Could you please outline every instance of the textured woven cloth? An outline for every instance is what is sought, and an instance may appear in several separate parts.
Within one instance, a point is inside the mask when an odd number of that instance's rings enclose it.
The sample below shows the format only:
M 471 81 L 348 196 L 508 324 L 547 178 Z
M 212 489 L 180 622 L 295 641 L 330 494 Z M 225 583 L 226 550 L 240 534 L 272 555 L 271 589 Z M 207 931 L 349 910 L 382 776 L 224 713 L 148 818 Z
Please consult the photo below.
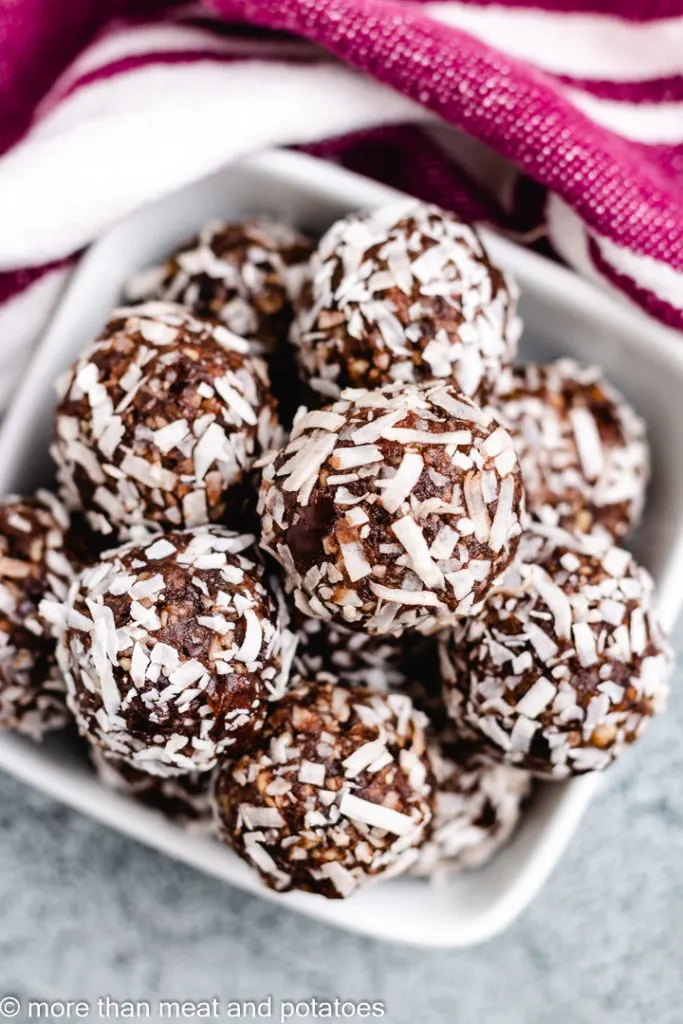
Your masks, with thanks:
M 0 6 L 0 404 L 4 401 L 31 345 L 42 330 L 77 253 L 118 218 L 250 151 L 273 145 L 297 145 L 453 209 L 468 218 L 489 221 L 523 241 L 549 247 L 574 268 L 675 329 L 683 328 L 683 0 L 539 0 L 535 6 L 525 2 L 399 2 L 388 0 L 212 0 L 190 6 L 158 0 L 13 0 Z

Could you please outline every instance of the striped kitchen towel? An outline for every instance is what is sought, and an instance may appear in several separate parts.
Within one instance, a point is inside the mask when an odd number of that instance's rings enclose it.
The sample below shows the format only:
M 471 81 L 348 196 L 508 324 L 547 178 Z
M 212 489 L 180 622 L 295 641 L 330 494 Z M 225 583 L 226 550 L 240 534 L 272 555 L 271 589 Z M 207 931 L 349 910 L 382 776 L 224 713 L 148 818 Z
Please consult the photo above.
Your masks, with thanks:
M 192 5 L 150 0 L 14 0 L 0 8 L 0 408 L 65 282 L 74 254 L 127 212 L 206 174 L 242 154 L 272 145 L 296 145 L 449 207 L 468 218 L 488 220 L 522 240 L 550 248 L 574 268 L 675 329 L 683 328 L 683 0 L 536 0 L 404 2 L 397 0 L 212 0 Z

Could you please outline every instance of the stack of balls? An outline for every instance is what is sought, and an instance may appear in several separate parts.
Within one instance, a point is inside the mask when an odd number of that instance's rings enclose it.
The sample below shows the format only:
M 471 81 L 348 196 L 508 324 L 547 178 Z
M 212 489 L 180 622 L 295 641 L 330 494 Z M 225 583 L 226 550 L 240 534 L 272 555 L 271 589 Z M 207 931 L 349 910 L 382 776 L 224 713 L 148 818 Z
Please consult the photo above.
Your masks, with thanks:
M 218 835 L 279 892 L 295 888 L 333 898 L 347 897 L 371 881 L 407 872 L 428 877 L 484 863 L 510 838 L 537 778 L 557 780 L 607 767 L 664 705 L 672 657 L 656 621 L 651 577 L 619 546 L 640 517 L 649 473 L 643 423 L 597 371 L 565 360 L 549 365 L 513 365 L 520 330 L 514 284 L 492 263 L 476 231 L 438 208 L 410 202 L 342 219 L 315 246 L 287 226 L 259 220 L 208 227 L 187 247 L 130 283 L 126 300 L 60 381 L 53 447 L 59 494 L 7 499 L 0 508 L 0 726 L 38 737 L 75 719 L 102 782 L 194 830 Z M 270 377 L 288 381 L 296 365 L 303 405 L 284 419 Z

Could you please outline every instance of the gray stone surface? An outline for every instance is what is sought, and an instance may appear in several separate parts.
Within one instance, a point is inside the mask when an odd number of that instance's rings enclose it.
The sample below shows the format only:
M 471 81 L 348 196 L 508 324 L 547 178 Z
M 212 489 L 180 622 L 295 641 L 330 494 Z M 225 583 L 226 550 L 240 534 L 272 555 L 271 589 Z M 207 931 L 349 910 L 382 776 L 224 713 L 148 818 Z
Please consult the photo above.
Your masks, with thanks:
M 540 1024 L 680 1024 L 683 995 L 683 670 L 679 668 L 669 714 L 652 728 L 646 740 L 612 771 L 557 872 L 534 904 L 507 933 L 484 946 L 463 952 L 421 952 L 362 939 L 303 919 L 194 872 L 96 824 L 5 777 L 0 777 L 0 994 L 52 999 L 112 997 L 155 1001 L 158 997 L 193 999 L 309 999 L 316 996 L 384 1000 L 390 1024 Z

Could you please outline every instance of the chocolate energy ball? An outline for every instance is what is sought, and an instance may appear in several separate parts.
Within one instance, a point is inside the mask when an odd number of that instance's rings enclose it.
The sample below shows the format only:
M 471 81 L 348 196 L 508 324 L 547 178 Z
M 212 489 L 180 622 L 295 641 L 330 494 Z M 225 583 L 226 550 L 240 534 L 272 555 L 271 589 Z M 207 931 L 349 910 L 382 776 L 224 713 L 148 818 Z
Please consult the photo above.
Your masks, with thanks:
M 213 526 L 169 533 L 108 552 L 73 584 L 65 609 L 65 623 L 58 654 L 67 684 L 69 700 L 82 734 L 96 745 L 138 769 L 164 777 L 211 770 L 219 757 L 242 754 L 262 727 L 269 699 L 279 696 L 287 668 L 291 638 L 282 630 L 275 602 L 263 583 L 263 571 L 250 550 L 254 538 Z
M 39 740 L 48 731 L 64 727 L 71 719 L 66 707 L 64 683 L 56 663 L 53 627 L 39 609 L 43 599 L 59 600 L 65 598 L 74 572 L 71 556 L 64 542 L 69 526 L 68 514 L 56 497 L 45 491 L 39 491 L 34 498 L 5 497 L 0 504 L 0 728 L 19 731 Z
M 324 675 L 290 691 L 272 712 L 255 747 L 236 762 L 223 764 L 219 770 L 216 789 L 219 819 L 225 839 L 245 859 L 256 867 L 270 887 L 280 891 L 296 888 L 334 898 L 347 897 L 373 878 L 397 874 L 414 863 L 417 848 L 425 839 L 433 814 L 433 778 L 422 729 L 422 719 L 405 695 L 377 693 L 362 687 L 344 687 Z
M 206 226 L 192 242 L 162 265 L 137 275 L 127 286 L 127 295 L 134 301 L 154 299 L 179 303 L 192 309 L 201 315 L 216 318 L 237 335 L 250 341 L 255 351 L 270 353 L 286 338 L 292 316 L 292 303 L 298 296 L 314 244 L 287 225 L 267 220 L 251 219 L 241 223 L 212 223 Z
M 525 802 L 531 791 L 531 777 L 527 772 L 499 763 L 487 754 L 465 729 L 458 726 L 449 715 L 444 703 L 439 664 L 439 638 L 407 634 L 399 642 L 403 649 L 400 667 L 403 677 L 399 685 L 401 690 L 409 695 L 414 706 L 427 717 L 425 732 L 436 781 L 436 800 L 434 817 L 429 837 L 422 847 L 415 865 L 410 869 L 412 874 L 440 879 L 451 872 L 478 867 L 489 861 L 510 838 L 519 821 Z
M 599 527 L 614 539 L 623 538 L 638 521 L 642 511 L 649 470 L 649 454 L 645 436 L 645 425 L 619 393 L 607 383 L 599 369 L 565 359 L 546 365 L 532 364 L 515 368 L 504 377 L 505 384 L 494 400 L 497 415 L 512 435 L 520 462 L 529 512 L 542 522 L 585 533 Z
M 297 646 L 293 664 L 293 672 L 304 679 L 312 678 L 323 672 L 332 674 L 344 684 L 372 687 L 377 690 L 397 689 L 406 685 L 404 639 L 391 636 L 373 636 L 307 616 L 295 610 L 293 617 L 293 627 L 297 636 Z
M 370 635 L 319 619 L 309 617 L 294 609 L 291 626 L 297 637 L 297 645 L 291 672 L 304 679 L 312 678 L 321 673 L 331 674 L 345 685 L 369 686 L 376 690 L 407 693 L 417 709 L 425 713 L 430 720 L 437 715 L 449 724 L 451 722 L 444 708 L 441 686 L 437 637 L 410 632 L 398 637 L 390 635 Z
M 304 288 L 291 334 L 303 376 L 315 393 L 334 399 L 345 386 L 375 388 L 395 381 L 414 382 L 436 377 L 451 381 L 461 393 L 483 402 L 491 393 L 502 368 L 512 362 L 521 328 L 516 312 L 516 287 L 490 260 L 475 229 L 445 211 L 411 200 L 340 220 L 325 234 L 311 263 L 309 284 Z
M 106 788 L 131 797 L 191 832 L 200 835 L 209 835 L 213 833 L 213 803 L 212 798 L 213 776 L 212 772 L 194 773 L 177 777 L 161 778 L 135 768 L 123 761 L 106 755 L 100 748 L 91 747 L 91 759 L 100 780 Z
M 432 631 L 480 608 L 489 589 L 515 556 L 523 504 L 521 478 L 510 436 L 493 418 L 446 383 L 438 381 L 414 385 L 395 384 L 373 391 L 348 389 L 336 403 L 298 417 L 286 448 L 270 454 L 263 471 L 259 508 L 262 518 L 262 546 L 283 565 L 298 608 L 304 613 L 373 634 L 400 634 L 407 630 Z
M 140 537 L 159 528 L 189 527 L 226 518 L 234 522 L 255 458 L 278 438 L 275 406 L 270 394 L 267 370 L 263 361 L 246 355 L 248 344 L 217 323 L 205 320 L 171 304 L 153 303 L 114 311 L 100 338 L 80 357 L 62 381 L 52 453 L 56 461 L 62 494 L 71 508 L 84 511 L 93 530 L 120 539 Z
M 524 803 L 531 791 L 531 776 L 527 773 L 507 765 L 493 762 L 470 743 L 460 740 L 442 743 L 432 739 L 429 750 L 436 777 L 436 803 L 432 830 L 429 838 L 423 846 L 411 873 L 436 879 L 455 871 L 480 867 L 491 859 L 511 837 L 519 821 Z
M 653 612 L 653 586 L 650 576 L 624 550 L 611 546 L 602 536 L 574 536 L 559 530 L 537 528 L 524 536 L 520 558 L 490 597 L 480 618 L 459 624 L 442 642 L 442 667 L 446 699 L 453 718 L 477 734 L 500 760 L 557 779 L 606 767 L 640 735 L 654 713 L 665 707 L 672 657 Z

